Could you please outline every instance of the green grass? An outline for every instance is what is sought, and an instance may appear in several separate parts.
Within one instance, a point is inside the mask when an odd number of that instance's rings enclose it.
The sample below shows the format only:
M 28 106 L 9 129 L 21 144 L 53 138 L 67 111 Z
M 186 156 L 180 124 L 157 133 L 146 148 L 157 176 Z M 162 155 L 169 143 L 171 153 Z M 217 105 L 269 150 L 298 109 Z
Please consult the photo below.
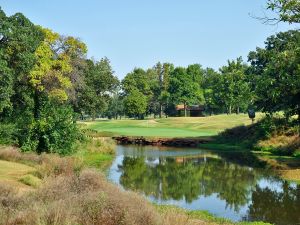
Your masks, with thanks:
M 188 216 L 190 218 L 197 220 L 199 220 L 215 224 L 234 225 L 270 225 L 272 224 L 261 222 L 233 222 L 228 219 L 217 217 L 214 215 L 206 211 L 200 210 L 186 210 L 175 206 L 167 205 L 155 205 L 155 206 L 159 212 L 159 213 L 163 214 L 167 212 L 168 211 L 174 211 L 179 214 L 184 214 Z
M 193 118 L 187 118 L 177 117 L 157 119 L 135 120 L 128 119 L 124 120 L 102 120 L 91 122 L 86 122 L 88 128 L 114 136 L 120 135 L 129 136 L 159 137 L 194 137 L 213 136 L 217 134 L 225 129 L 230 128 L 241 125 L 247 125 L 252 123 L 246 114 L 241 114 L 237 115 L 233 114 L 234 115 L 220 115 L 207 117 Z
M 98 168 L 101 169 L 105 169 L 113 160 L 115 156 L 115 143 L 112 139 L 108 138 L 104 138 L 96 139 L 91 138 L 87 141 L 83 142 L 78 145 L 78 151 L 72 156 L 78 158 L 82 161 L 85 166 Z
M 249 150 L 248 148 L 242 145 L 227 144 L 221 143 L 204 143 L 206 144 L 201 144 L 201 148 L 207 149 L 210 150 L 227 151 L 231 151 L 229 152 L 236 151 L 242 151 Z
M 89 167 L 104 168 L 110 163 L 111 163 L 114 158 L 114 155 L 107 154 L 99 152 L 92 152 L 84 151 L 80 151 L 74 156 L 81 158 L 83 161 L 84 165 L 85 165 Z
M 22 176 L 19 180 L 20 182 L 24 184 L 35 188 L 39 186 L 41 184 L 41 180 L 35 176 L 31 174 L 29 174 Z

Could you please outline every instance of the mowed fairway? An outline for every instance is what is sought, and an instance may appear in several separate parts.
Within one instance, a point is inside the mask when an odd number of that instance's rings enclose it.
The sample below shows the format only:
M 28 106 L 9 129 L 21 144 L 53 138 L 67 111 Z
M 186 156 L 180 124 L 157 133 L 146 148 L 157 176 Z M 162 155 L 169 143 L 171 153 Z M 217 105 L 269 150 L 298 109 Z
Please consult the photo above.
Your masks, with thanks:
M 212 136 L 217 134 L 225 129 L 230 128 L 241 125 L 247 125 L 251 123 L 251 121 L 246 114 L 241 114 L 237 115 L 236 114 L 232 115 L 220 115 L 207 117 L 193 118 L 189 118 L 177 117 L 157 119 L 135 120 L 128 119 L 120 120 L 100 120 L 92 122 L 86 122 L 89 128 L 95 130 L 99 132 L 105 132 L 106 135 L 117 136 L 117 135 L 132 136 L 157 137 L 195 137 Z M 263 114 L 260 114 L 256 117 L 260 118 Z

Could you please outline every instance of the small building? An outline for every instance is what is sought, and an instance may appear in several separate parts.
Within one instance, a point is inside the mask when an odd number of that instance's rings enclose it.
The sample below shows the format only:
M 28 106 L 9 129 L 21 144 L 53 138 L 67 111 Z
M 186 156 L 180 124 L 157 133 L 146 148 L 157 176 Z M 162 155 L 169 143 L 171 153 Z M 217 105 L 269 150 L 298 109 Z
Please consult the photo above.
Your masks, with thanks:
M 187 106 L 186 111 L 187 109 L 187 116 L 190 117 L 204 117 L 204 115 L 205 107 L 202 105 L 189 105 L 191 106 Z M 176 105 L 176 107 L 177 115 L 180 116 L 180 117 L 185 115 L 185 111 L 184 106 L 183 104 L 179 105 Z

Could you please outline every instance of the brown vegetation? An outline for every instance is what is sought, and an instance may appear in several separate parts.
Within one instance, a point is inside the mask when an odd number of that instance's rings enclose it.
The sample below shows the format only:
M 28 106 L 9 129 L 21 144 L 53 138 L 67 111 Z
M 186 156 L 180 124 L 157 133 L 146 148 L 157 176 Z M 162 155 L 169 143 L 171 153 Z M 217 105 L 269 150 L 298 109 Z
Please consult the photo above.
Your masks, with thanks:
M 62 174 L 58 176 L 52 176 L 46 179 L 41 187 L 32 192 L 20 194 L 10 187 L 2 185 L 0 187 L 0 224 L 6 225 L 25 224 L 31 225 L 38 224 L 57 224 L 61 225 L 68 224 L 97 225 L 146 224 L 159 224 L 160 220 L 159 216 L 150 204 L 136 194 L 127 192 L 123 192 L 113 185 L 107 182 L 105 178 L 96 171 L 88 170 L 83 170 L 79 175 L 73 174 Z
M 17 148 L 13 147 L 0 147 L 0 159 L 3 160 L 22 163 L 33 166 L 36 168 L 35 174 L 34 175 L 40 178 L 44 178 L 46 177 L 55 175 L 56 176 L 63 174 L 72 174 L 75 172 L 80 170 L 83 166 L 82 161 L 75 157 L 62 157 L 58 155 L 52 154 L 45 154 L 38 155 L 34 153 L 24 153 L 20 152 Z
M 291 153 L 295 152 L 300 151 L 300 139 L 299 135 L 290 135 L 292 136 L 284 135 L 274 135 L 269 138 L 265 140 L 262 140 L 257 143 L 257 147 L 261 149 L 275 149 L 272 151 L 276 150 L 278 152 L 291 152 Z

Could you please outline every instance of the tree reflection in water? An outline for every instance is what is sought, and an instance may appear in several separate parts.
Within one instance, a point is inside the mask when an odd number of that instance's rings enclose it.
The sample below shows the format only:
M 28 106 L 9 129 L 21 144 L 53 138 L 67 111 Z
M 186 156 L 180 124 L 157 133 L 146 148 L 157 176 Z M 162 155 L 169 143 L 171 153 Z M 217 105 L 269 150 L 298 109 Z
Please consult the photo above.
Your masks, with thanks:
M 252 193 L 252 204 L 250 205 L 248 214 L 245 219 L 248 220 L 255 221 L 260 220 L 267 221 L 273 224 L 286 225 L 288 224 L 293 225 L 300 224 L 300 185 L 292 186 L 287 182 L 281 182 L 282 187 L 281 191 L 276 190 L 272 190 L 268 187 L 264 188 L 257 186 L 255 192 Z
M 186 202 L 190 203 L 194 200 L 198 199 L 200 195 L 205 196 L 209 196 L 216 193 L 220 199 L 225 200 L 228 206 L 238 211 L 239 207 L 247 204 L 250 200 L 252 187 L 254 187 L 258 178 L 257 173 L 253 169 L 226 162 L 220 159 L 210 158 L 194 158 L 190 159 L 182 158 L 159 158 L 157 165 L 143 157 L 136 158 L 124 157 L 122 166 L 120 168 L 122 172 L 120 182 L 123 187 L 133 190 L 141 191 L 148 196 L 153 196 L 157 199 L 168 200 L 179 200 L 184 198 Z
M 276 224 L 300 224 L 300 185 L 290 184 L 278 178 L 266 170 L 254 168 L 264 166 L 261 162 L 257 161 L 254 156 L 250 156 L 243 154 L 236 154 L 217 153 L 204 151 L 200 154 L 192 155 L 178 156 L 178 151 L 166 151 L 162 153 L 155 150 L 149 152 L 140 150 L 134 151 L 126 150 L 121 153 L 123 157 L 118 166 L 118 173 L 120 173 L 120 177 L 118 181 L 125 189 L 135 190 L 144 194 L 152 199 L 164 202 L 169 201 L 173 201 L 184 202 L 188 204 L 195 202 L 201 198 L 217 197 L 213 204 L 222 204 L 221 202 L 226 202 L 226 209 L 232 210 L 240 215 L 240 219 L 254 221 L 261 221 L 270 222 Z M 242 207 L 244 213 L 239 213 Z

